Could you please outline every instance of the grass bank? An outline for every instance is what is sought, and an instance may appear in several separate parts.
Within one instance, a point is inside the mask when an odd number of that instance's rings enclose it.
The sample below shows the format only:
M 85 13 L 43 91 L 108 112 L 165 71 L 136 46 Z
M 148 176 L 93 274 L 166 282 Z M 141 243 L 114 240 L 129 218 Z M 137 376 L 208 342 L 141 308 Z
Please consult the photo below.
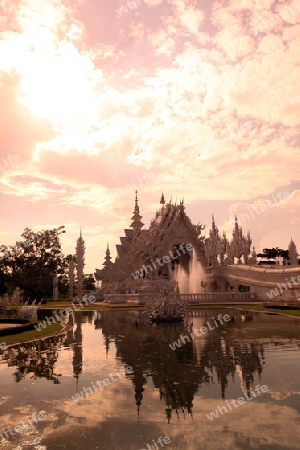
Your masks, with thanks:
M 247 311 L 251 310 L 253 311 L 266 312 L 279 314 L 283 314 L 296 317 L 300 317 L 300 310 L 283 309 L 279 308 L 267 308 L 262 305 L 256 304 L 246 304 L 248 305 L 242 304 L 234 304 L 230 305 L 225 305 L 231 308 L 233 307 Z
M 62 324 L 56 323 L 55 323 L 48 326 L 40 331 L 35 330 L 25 331 L 17 334 L 11 335 L 2 335 L 1 337 L 1 341 L 7 343 L 5 344 L 10 344 L 25 341 L 44 337 L 53 333 L 60 332 L 63 328 Z
M 235 308 L 242 309 L 247 311 L 251 310 L 261 312 L 270 312 L 279 314 L 283 314 L 300 317 L 300 310 L 285 309 L 273 308 L 267 308 L 263 306 L 263 302 L 251 302 L 247 303 L 215 303 L 213 304 L 209 303 L 198 305 L 191 305 L 191 309 L 195 309 L 218 308 L 222 307 L 227 308 Z M 144 306 L 133 305 L 131 306 L 113 306 L 111 307 L 102 305 L 98 303 L 99 304 L 93 304 L 80 308 L 80 311 L 110 311 L 114 310 L 119 311 L 134 311 L 143 310 Z M 71 302 L 67 301 L 59 301 L 57 302 L 49 302 L 45 304 L 41 305 L 40 309 L 60 309 L 72 308 Z M 16 310 L 16 306 L 8 305 L 7 309 L 12 311 L 12 309 Z M 75 305 L 78 310 L 80 305 Z
M 107 310 L 105 311 L 114 310 L 141 310 L 145 308 L 142 306 L 133 306 L 135 305 L 129 306 L 114 306 L 110 307 L 102 305 L 98 303 L 99 304 L 92 304 L 88 306 L 80 307 L 80 305 L 76 304 L 74 304 L 77 310 L 84 311 L 93 311 L 103 310 L 101 311 Z M 42 305 L 40 309 L 60 309 L 72 308 L 73 310 L 72 304 L 69 302 L 49 302 L 49 303 Z
M 93 304 L 80 308 L 80 304 L 74 304 L 77 310 L 84 311 L 98 310 L 102 311 L 107 310 L 141 310 L 145 307 L 141 306 L 128 306 L 112 307 L 104 306 L 98 303 L 99 304 Z M 40 306 L 40 309 L 65 309 L 70 308 L 74 309 L 71 302 L 65 301 L 59 301 L 57 302 L 49 302 Z M 6 309 L 9 311 L 17 311 L 23 304 L 21 305 L 8 305 Z

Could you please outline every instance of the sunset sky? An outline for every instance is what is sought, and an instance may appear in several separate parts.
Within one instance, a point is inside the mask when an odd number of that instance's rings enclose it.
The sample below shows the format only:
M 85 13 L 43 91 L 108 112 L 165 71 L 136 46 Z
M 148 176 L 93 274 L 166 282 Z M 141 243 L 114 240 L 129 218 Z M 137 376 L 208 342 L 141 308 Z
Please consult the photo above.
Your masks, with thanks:
M 130 223 L 134 207 L 134 185 L 138 186 L 140 211 L 147 227 L 158 208 L 161 194 L 178 202 L 184 197 L 187 213 L 195 223 L 200 222 L 210 227 L 212 213 L 221 232 L 225 231 L 230 239 L 235 213 L 239 218 L 244 231 L 250 230 L 257 252 L 268 246 L 286 248 L 292 236 L 300 252 L 299 204 L 300 200 L 300 145 L 299 128 L 300 104 L 300 0 L 291 2 L 260 0 L 133 0 L 127 3 L 123 0 L 0 0 L 0 231 L 0 244 L 13 245 L 27 226 L 38 232 L 65 224 L 67 233 L 61 238 L 64 253 L 74 253 L 81 225 L 86 245 L 86 274 L 102 266 L 107 241 L 115 257 L 115 246 Z

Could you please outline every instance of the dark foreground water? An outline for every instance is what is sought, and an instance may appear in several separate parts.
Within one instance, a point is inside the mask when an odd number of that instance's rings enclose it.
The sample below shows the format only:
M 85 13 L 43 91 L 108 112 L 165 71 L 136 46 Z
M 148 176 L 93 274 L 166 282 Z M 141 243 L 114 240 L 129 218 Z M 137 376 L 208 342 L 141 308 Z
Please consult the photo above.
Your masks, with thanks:
M 9 347 L 2 352 L 0 367 L 0 448 L 20 450 L 92 449 L 111 450 L 171 449 L 206 450 L 261 449 L 265 450 L 300 449 L 300 320 L 276 315 L 238 312 L 221 308 L 193 311 L 187 325 L 153 325 L 145 320 L 141 312 L 108 311 L 104 312 L 76 312 L 70 319 L 71 328 L 65 335 L 30 344 Z M 232 317 L 229 323 L 215 325 L 213 318 L 226 313 Z M 181 347 L 174 350 L 169 346 L 181 336 L 188 335 Z M 193 329 L 198 329 L 206 324 L 208 331 L 200 336 L 187 334 Z

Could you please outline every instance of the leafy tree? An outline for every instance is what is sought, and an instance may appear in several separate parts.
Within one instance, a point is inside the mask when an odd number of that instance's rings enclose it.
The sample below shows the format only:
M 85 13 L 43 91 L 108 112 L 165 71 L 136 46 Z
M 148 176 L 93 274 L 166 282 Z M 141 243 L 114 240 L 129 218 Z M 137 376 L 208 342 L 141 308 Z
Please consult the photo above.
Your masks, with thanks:
M 53 278 L 56 272 L 58 276 L 64 274 L 67 264 L 66 259 L 62 253 L 59 238 L 60 233 L 65 233 L 64 226 L 60 226 L 59 228 L 35 233 L 27 227 L 22 234 L 23 240 L 17 242 L 12 246 L 0 245 L 0 253 L 3 254 L 1 264 L 3 273 L 6 280 L 6 284 L 10 284 L 12 290 L 17 286 L 24 291 L 24 298 L 40 300 L 43 297 L 47 297 L 52 296 Z
M 4 295 L 5 293 L 9 291 L 8 281 L 8 277 L 5 275 L 4 271 L 4 267 L 2 261 L 0 261 L 0 297 Z M 11 293 L 10 291 L 9 294 Z
M 69 282 L 67 274 L 64 274 L 60 276 L 58 282 L 58 286 L 59 296 L 62 297 L 66 298 L 68 297 L 69 289 Z
M 85 278 L 84 277 L 83 284 L 84 290 L 94 290 L 95 288 L 95 282 L 94 278 L 92 274 L 90 274 L 90 275 Z
M 269 259 L 275 259 L 278 257 L 283 257 L 284 262 L 286 265 L 289 260 L 288 250 L 279 249 L 278 247 L 275 248 L 264 248 L 262 252 L 257 255 L 259 257 L 263 257 Z

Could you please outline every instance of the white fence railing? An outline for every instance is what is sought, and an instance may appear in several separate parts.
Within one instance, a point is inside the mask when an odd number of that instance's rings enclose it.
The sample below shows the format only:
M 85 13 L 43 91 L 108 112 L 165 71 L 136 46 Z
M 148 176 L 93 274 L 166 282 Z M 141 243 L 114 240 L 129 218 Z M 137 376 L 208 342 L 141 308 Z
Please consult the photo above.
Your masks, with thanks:
M 230 293 L 212 293 L 178 294 L 178 301 L 191 304 L 196 303 L 223 302 L 234 302 L 255 301 L 258 299 L 254 293 Z M 114 304 L 145 304 L 157 300 L 157 294 L 153 293 L 139 293 L 137 294 L 106 294 L 104 298 L 104 302 Z
M 247 293 L 235 293 L 230 292 L 226 293 L 209 293 L 187 294 L 178 294 L 179 300 L 181 301 L 190 303 L 201 302 L 207 303 L 212 302 L 226 302 L 253 301 L 257 301 L 257 296 L 253 293 L 245 292 Z

